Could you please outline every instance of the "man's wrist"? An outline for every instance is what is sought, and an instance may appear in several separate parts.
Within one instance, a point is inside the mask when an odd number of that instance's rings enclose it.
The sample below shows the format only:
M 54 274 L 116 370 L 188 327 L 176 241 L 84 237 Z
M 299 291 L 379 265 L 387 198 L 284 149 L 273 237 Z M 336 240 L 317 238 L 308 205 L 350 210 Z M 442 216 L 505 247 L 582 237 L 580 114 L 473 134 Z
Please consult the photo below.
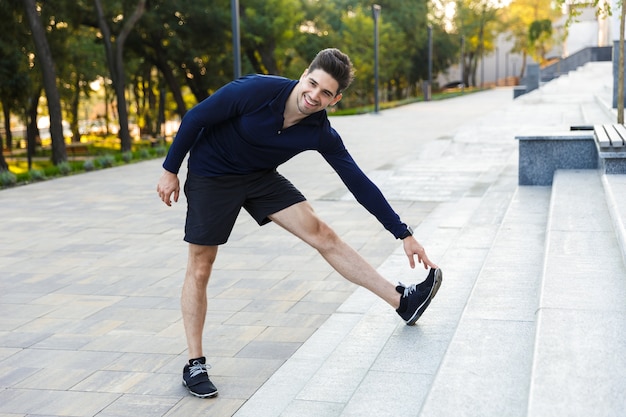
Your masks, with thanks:
M 406 231 L 402 233 L 398 238 L 402 240 L 408 237 L 413 235 L 413 231 L 411 227 L 409 226 L 408 225 Z

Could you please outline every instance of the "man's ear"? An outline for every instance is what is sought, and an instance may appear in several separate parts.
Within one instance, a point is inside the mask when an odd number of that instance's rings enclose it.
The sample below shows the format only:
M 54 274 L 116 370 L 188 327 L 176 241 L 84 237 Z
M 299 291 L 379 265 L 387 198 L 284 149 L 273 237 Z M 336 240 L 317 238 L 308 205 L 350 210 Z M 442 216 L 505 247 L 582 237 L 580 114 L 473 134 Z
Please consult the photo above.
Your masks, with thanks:
M 335 97 L 331 102 L 329 105 L 332 106 L 334 105 L 342 99 L 342 93 L 340 93 L 335 96 Z
M 308 73 L 308 68 L 306 68 L 303 72 L 300 78 L 301 80 L 305 78 Z

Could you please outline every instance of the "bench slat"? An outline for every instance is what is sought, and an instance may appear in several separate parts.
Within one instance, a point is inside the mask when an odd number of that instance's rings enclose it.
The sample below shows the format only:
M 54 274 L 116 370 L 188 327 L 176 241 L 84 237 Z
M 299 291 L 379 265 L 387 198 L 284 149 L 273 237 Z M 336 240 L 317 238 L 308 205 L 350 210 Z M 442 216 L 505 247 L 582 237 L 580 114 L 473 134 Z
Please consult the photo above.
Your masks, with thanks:
M 626 127 L 622 124 L 617 124 L 613 126 L 621 138 L 621 145 L 618 146 L 626 146 Z
M 611 143 L 612 148 L 613 147 L 621 147 L 622 145 L 622 139 L 618 132 L 616 131 L 615 126 L 616 125 L 605 125 L 604 127 L 607 134 Z
M 596 137 L 596 139 L 599 144 L 601 148 L 611 147 L 611 143 L 609 138 L 603 125 L 595 125 L 594 128 L 594 133 Z

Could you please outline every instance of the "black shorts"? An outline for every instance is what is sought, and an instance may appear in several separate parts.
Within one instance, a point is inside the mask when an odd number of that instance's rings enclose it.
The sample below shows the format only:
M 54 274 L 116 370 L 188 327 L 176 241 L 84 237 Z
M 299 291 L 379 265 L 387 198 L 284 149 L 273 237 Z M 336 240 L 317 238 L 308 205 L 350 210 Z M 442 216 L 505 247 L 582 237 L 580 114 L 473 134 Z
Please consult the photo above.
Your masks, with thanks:
M 184 240 L 190 243 L 201 245 L 219 245 L 227 242 L 238 215 L 242 207 L 254 218 L 260 226 L 270 222 L 269 216 L 292 205 L 307 200 L 294 185 L 274 170 L 244 175 L 234 175 L 215 177 L 201 177 L 189 173 L 185 183 L 184 190 L 187 200 L 187 213 Z

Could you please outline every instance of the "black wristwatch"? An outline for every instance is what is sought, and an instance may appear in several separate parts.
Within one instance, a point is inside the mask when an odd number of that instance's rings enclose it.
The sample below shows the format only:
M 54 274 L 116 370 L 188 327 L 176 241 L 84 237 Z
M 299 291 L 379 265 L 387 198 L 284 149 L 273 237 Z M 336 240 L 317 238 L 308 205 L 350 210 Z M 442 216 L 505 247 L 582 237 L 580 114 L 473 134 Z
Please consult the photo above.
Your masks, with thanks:
M 413 231 L 411 227 L 409 226 L 408 226 L 406 231 L 398 238 L 400 239 L 404 239 L 408 237 L 413 235 Z

